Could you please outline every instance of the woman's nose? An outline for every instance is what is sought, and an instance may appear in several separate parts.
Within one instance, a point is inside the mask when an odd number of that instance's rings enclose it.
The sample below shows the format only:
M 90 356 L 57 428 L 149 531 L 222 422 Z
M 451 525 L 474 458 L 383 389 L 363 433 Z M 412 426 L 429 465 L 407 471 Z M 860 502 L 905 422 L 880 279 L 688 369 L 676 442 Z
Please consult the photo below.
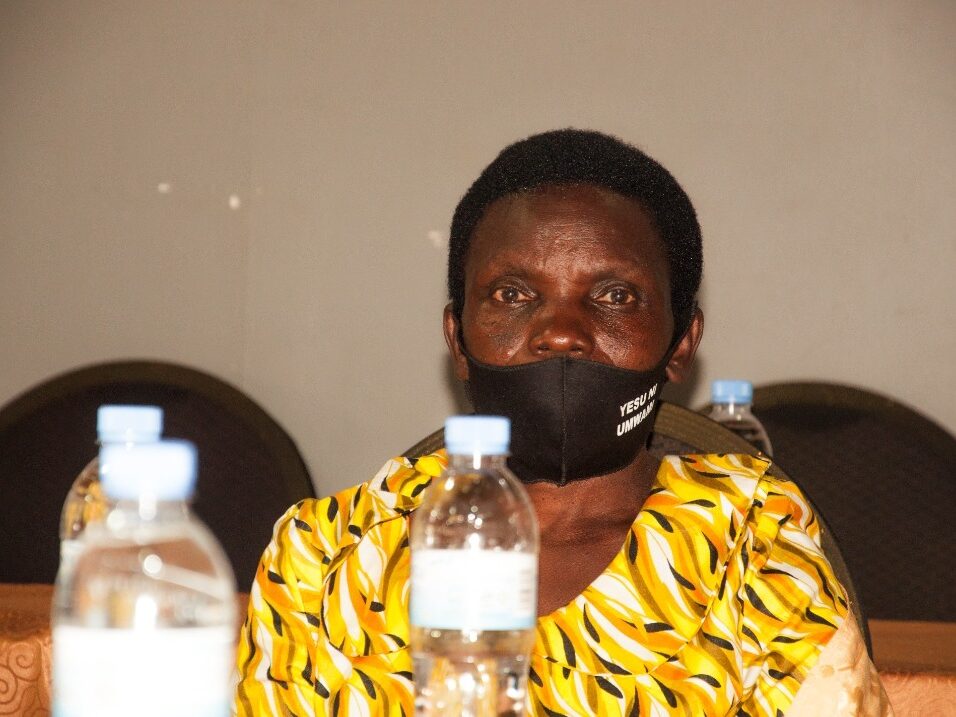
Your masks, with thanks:
M 544 358 L 567 353 L 579 358 L 588 358 L 593 348 L 593 340 L 586 318 L 581 310 L 565 305 L 547 308 L 539 313 L 533 324 L 529 346 L 531 354 Z

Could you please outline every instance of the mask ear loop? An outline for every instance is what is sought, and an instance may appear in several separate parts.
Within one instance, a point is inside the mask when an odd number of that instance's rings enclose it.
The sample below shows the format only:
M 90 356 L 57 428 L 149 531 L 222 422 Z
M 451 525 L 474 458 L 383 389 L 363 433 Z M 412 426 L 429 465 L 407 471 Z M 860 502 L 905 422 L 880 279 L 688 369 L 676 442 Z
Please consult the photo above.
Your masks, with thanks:
M 470 354 L 465 347 L 465 344 L 463 332 L 463 325 L 462 316 L 459 314 L 455 314 L 457 326 L 456 332 L 459 345 L 466 354 L 470 355 Z

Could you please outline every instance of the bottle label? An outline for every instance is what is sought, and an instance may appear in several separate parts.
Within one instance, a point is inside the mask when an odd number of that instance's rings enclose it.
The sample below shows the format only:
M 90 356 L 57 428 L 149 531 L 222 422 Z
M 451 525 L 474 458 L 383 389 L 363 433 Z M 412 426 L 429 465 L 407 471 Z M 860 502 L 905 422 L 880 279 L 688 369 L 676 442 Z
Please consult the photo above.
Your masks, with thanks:
M 230 712 L 235 635 L 230 627 L 214 627 L 129 630 L 56 626 L 53 631 L 53 717 L 171 717 L 226 717 Z
M 456 549 L 413 549 L 411 557 L 411 624 L 420 627 L 443 629 L 482 630 L 512 630 L 532 628 L 536 621 L 537 555 L 522 552 Z

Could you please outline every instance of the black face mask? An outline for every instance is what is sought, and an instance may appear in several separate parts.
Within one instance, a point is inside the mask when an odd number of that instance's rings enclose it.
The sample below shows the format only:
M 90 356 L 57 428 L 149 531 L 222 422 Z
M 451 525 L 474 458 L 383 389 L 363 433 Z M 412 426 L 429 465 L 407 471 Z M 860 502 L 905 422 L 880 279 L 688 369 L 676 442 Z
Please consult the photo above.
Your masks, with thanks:
M 661 362 L 649 371 L 633 371 L 587 360 L 562 357 L 513 366 L 497 366 L 480 363 L 466 354 L 469 367 L 468 394 L 477 413 L 507 416 L 511 421 L 511 454 L 507 464 L 524 483 L 545 481 L 563 485 L 569 482 L 614 472 L 630 464 L 645 445 L 652 428 L 660 391 L 666 377 L 666 366 L 673 350 L 668 350 Z

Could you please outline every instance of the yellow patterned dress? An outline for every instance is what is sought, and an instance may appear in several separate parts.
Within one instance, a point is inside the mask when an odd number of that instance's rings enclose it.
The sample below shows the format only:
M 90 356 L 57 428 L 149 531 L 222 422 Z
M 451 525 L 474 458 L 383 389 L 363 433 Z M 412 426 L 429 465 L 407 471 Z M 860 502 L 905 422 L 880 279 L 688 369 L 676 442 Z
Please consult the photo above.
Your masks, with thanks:
M 591 715 L 723 715 L 777 717 L 784 714 L 823 648 L 848 613 L 845 595 L 822 553 L 816 519 L 796 486 L 767 475 L 768 462 L 749 456 L 670 456 L 662 462 L 654 487 L 617 556 L 583 593 L 562 608 L 538 620 L 536 642 L 531 659 L 529 714 L 545 717 Z M 325 499 L 302 501 L 282 516 L 258 569 L 239 646 L 236 713 L 240 715 L 410 715 L 414 714 L 408 615 L 409 583 L 408 521 L 429 482 L 445 467 L 443 452 L 410 463 L 406 458 L 390 461 L 372 481 Z

